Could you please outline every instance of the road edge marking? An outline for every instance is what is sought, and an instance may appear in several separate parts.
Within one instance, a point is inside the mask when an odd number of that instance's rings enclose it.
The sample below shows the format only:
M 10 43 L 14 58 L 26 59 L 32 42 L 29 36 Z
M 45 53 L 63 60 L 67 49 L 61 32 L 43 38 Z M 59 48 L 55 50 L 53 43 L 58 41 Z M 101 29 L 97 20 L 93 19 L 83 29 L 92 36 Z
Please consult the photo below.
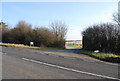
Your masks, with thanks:
M 82 71 L 74 69 L 68 68 L 61 66 L 51 64 L 47 63 L 34 60 L 26 58 L 22 58 L 23 60 L 32 62 L 41 64 L 53 67 L 62 69 L 75 72 L 85 74 L 99 77 L 104 78 L 118 80 L 120 80 L 120 79 L 108 76 L 101 75 L 89 72 Z

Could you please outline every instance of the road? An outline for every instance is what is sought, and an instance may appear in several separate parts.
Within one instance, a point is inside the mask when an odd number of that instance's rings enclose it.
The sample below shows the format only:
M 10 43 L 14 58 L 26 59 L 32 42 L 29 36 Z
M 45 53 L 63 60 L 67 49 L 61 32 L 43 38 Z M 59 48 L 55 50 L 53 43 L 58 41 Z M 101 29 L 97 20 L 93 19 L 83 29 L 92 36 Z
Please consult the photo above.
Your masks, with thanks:
M 17 48 L 7 47 L 2 47 L 2 54 L 3 52 L 2 59 L 2 78 L 5 79 L 113 79 L 118 80 L 118 64 L 114 64 L 100 61 L 92 58 L 88 56 L 81 54 L 78 55 L 70 50 L 54 50 L 40 49 L 42 50 L 28 49 Z
M 75 47 L 69 46 L 65 46 L 66 49 L 81 49 L 79 47 Z

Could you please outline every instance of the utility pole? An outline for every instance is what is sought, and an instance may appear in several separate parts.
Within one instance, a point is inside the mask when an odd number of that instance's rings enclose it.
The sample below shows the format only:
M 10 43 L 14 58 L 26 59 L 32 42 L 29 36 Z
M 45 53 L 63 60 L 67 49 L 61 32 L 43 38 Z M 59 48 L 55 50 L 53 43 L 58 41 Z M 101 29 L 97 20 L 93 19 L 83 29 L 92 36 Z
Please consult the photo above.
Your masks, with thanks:
M 1 19 L 0 30 L 0 41 L 2 44 L 2 28 L 3 24 L 1 23 L 3 23 Z
M 0 26 L 1 24 L 0 31 L 2 31 L 2 21 L 1 19 L 1 23 Z

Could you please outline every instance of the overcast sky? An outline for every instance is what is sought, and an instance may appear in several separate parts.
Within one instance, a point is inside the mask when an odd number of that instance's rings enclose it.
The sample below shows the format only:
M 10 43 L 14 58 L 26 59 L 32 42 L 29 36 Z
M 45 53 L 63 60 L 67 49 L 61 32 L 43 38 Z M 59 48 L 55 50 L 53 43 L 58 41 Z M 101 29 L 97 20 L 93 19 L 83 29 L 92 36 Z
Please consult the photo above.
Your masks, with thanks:
M 10 25 L 10 27 L 14 27 L 17 23 L 17 22 L 21 20 L 25 20 L 26 22 L 30 23 L 34 26 L 44 26 L 48 27 L 51 21 L 58 20 L 65 22 L 68 26 L 68 30 L 69 28 L 66 38 L 68 40 L 80 40 L 82 39 L 81 32 L 82 31 L 87 27 L 94 24 L 108 22 L 112 22 L 112 17 L 113 13 L 117 11 L 118 7 L 118 3 L 116 2 L 3 2 L 2 5 L 2 20 L 6 23 Z

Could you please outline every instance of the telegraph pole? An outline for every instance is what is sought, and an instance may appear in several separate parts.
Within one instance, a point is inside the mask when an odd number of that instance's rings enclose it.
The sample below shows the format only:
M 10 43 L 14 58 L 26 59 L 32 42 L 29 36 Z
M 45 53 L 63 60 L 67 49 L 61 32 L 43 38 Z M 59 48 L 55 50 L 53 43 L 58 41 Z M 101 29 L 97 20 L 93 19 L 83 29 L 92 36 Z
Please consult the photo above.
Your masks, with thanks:
M 1 19 L 1 24 L 0 27 L 1 25 L 0 30 L 0 41 L 2 44 L 2 28 L 3 24 L 2 23 L 3 23 Z
M 1 32 L 2 30 L 2 21 L 1 19 L 0 30 Z

